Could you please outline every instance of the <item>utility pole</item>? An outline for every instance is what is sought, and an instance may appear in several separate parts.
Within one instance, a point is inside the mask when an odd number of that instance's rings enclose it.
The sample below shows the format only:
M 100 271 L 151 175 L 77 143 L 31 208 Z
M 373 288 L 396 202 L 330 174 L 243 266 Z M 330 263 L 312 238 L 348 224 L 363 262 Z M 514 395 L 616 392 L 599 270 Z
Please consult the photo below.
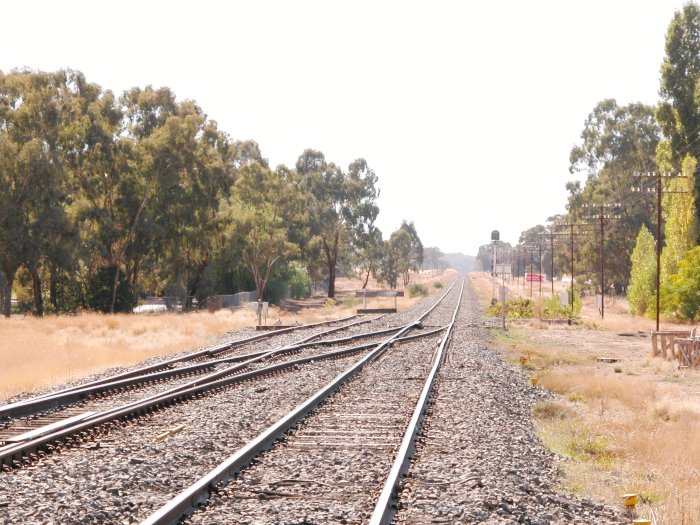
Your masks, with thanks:
M 651 192 L 655 191 L 657 195 L 657 210 L 656 233 L 656 326 L 656 331 L 659 331 L 660 321 L 660 263 L 662 244 L 661 239 L 662 203 L 662 197 L 664 193 L 669 194 L 679 194 L 690 193 L 687 191 L 678 191 L 664 190 L 662 182 L 664 178 L 687 178 L 687 176 L 679 174 L 647 172 L 646 176 L 651 177 L 656 179 L 656 189 L 647 188 L 647 192 Z M 634 173 L 634 176 L 641 177 L 645 175 L 640 173 Z M 633 188 L 633 191 L 637 191 L 641 192 L 643 188 Z
M 571 314 L 573 317 L 574 305 L 574 257 L 575 253 L 574 248 L 574 236 L 575 234 L 574 227 L 581 227 L 588 226 L 588 224 L 574 223 L 570 223 L 554 225 L 556 227 L 569 228 L 569 233 L 554 233 L 551 235 L 565 235 L 569 236 L 570 254 L 570 267 L 571 275 L 570 296 L 569 301 L 571 310 Z M 576 232 L 577 234 L 581 234 L 583 232 Z
M 550 230 L 550 237 L 551 259 L 551 272 L 550 276 L 551 282 L 551 292 L 554 297 L 554 235 L 553 230 Z
M 533 276 L 532 277 L 533 271 L 533 253 L 532 248 L 529 249 L 530 255 L 530 292 L 529 297 L 532 298 L 533 286 L 533 280 L 532 282 Z
M 605 253 L 604 249 L 605 235 L 605 220 L 618 219 L 622 216 L 611 214 L 606 214 L 605 209 L 608 208 L 618 208 L 622 205 L 619 203 L 604 203 L 602 204 L 593 204 L 591 205 L 583 204 L 582 207 L 587 208 L 598 208 L 598 214 L 588 218 L 595 220 L 599 220 L 600 236 L 599 256 L 600 262 L 600 276 L 601 298 L 601 306 L 599 312 L 602 319 L 604 319 L 605 309 L 605 290 L 606 286 L 605 279 Z
M 539 244 L 537 246 L 538 250 L 539 264 L 539 275 L 538 279 L 539 287 L 539 292 L 538 290 L 540 300 L 541 300 L 542 292 L 542 246 L 543 245 Z
M 568 226 L 570 226 L 570 235 L 571 257 L 571 296 L 570 300 L 571 310 L 571 314 L 573 317 L 574 305 L 574 228 L 574 224 L 572 223 Z

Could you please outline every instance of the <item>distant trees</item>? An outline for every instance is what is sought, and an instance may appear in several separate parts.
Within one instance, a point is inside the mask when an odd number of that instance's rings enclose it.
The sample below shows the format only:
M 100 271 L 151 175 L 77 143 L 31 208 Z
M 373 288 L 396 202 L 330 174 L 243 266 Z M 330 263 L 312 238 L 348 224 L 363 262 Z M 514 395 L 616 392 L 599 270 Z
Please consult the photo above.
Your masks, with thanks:
M 313 149 L 303 152 L 294 170 L 281 166 L 272 170 L 253 141 L 233 141 L 193 100 L 178 101 L 170 88 L 134 88 L 117 97 L 72 70 L 45 73 L 26 70 L 0 74 L 0 297 L 3 315 L 11 315 L 13 289 L 23 307 L 41 316 L 47 306 L 54 312 L 85 307 L 111 312 L 131 310 L 139 293 L 180 295 L 188 308 L 192 299 L 255 287 L 261 301 L 273 283 L 276 294 L 289 284 L 295 290 L 308 290 L 309 273 L 316 278 L 328 277 L 328 295 L 333 298 L 339 261 L 350 260 L 351 254 L 364 254 L 365 278 L 376 268 L 382 249 L 381 234 L 374 225 L 378 212 L 377 176 L 364 159 L 357 159 L 345 171 Z
M 666 34 L 665 55 L 661 68 L 660 104 L 656 107 L 639 104 L 618 105 L 614 99 L 606 99 L 597 104 L 586 120 L 579 144 L 570 151 L 570 172 L 584 179 L 568 183 L 568 213 L 552 222 L 576 223 L 599 222 L 602 214 L 606 236 L 601 240 L 599 228 L 594 235 L 578 237 L 575 257 L 582 276 L 601 286 L 598 269 L 602 250 L 605 258 L 606 285 L 612 282 L 617 292 L 627 291 L 631 312 L 656 314 L 656 248 L 661 247 L 660 281 L 660 312 L 684 319 L 697 319 L 700 282 L 697 245 L 700 240 L 700 176 L 698 164 L 700 156 L 700 7 L 694 2 L 688 2 L 673 17 Z M 656 198 L 659 179 L 663 196 L 661 201 L 662 219 L 657 219 Z M 480 260 L 486 268 L 488 247 L 480 248 Z M 658 228 L 660 232 L 657 239 L 649 230 Z M 654 177 L 634 176 L 654 172 Z
M 376 184 L 377 178 L 364 159 L 358 159 L 350 164 L 347 173 L 333 163 L 327 163 L 323 154 L 317 150 L 307 149 L 299 158 L 296 165 L 296 170 L 300 178 L 300 184 L 307 194 L 308 198 L 309 227 L 312 235 L 319 240 L 326 260 L 328 274 L 328 298 L 335 297 L 335 283 L 339 253 L 350 245 L 354 238 L 369 235 L 379 211 L 376 201 L 379 194 Z
M 640 186 L 640 179 L 635 173 L 652 171 L 657 147 L 660 137 L 660 129 L 655 120 L 653 107 L 640 104 L 618 105 L 614 99 L 607 99 L 598 103 L 587 119 L 581 135 L 582 143 L 572 148 L 570 156 L 570 172 L 585 177 L 585 186 L 574 183 L 567 185 L 570 193 L 568 200 L 569 215 L 564 222 L 583 222 L 600 213 L 596 205 L 624 202 L 624 206 L 604 209 L 604 214 L 621 216 L 607 227 L 605 238 L 606 268 L 606 284 L 613 284 L 618 293 L 625 288 L 630 278 L 630 258 L 637 233 L 643 223 L 648 227 L 655 222 L 655 203 L 653 194 L 646 192 L 637 194 L 632 198 L 632 188 Z M 599 282 L 599 248 L 600 239 L 597 235 L 586 238 L 579 254 L 579 267 L 589 269 L 591 280 Z
M 412 222 L 403 221 L 401 226 L 391 234 L 390 238 L 385 244 L 384 253 L 377 271 L 377 277 L 379 281 L 387 283 L 391 289 L 396 289 L 400 277 L 406 287 L 410 281 L 410 271 L 419 272 L 423 261 L 423 245 Z

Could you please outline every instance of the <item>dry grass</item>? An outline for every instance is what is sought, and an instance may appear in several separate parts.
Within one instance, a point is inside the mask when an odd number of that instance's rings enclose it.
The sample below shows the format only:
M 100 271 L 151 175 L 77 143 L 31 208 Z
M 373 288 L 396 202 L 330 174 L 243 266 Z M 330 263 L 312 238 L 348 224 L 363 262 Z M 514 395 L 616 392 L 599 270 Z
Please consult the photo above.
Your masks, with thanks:
M 80 378 L 111 367 L 135 364 L 157 355 L 169 355 L 213 343 L 223 334 L 229 331 L 256 325 L 256 315 L 251 309 L 225 310 L 209 313 L 204 311 L 185 314 L 168 313 L 133 315 L 120 314 L 111 316 L 94 313 L 85 313 L 79 316 L 48 316 L 44 318 L 18 317 L 0 320 L 0 338 L 4 343 L 1 351 L 3 366 L 0 370 L 0 400 L 19 393 L 34 391 Z M 284 324 L 321 322 L 351 315 L 353 309 L 340 306 L 321 308 L 286 316 L 276 308 L 270 308 L 269 322 L 281 318 Z
M 595 498 L 621 507 L 621 495 L 632 491 L 640 495 L 638 515 L 654 519 L 656 525 L 700 525 L 700 403 L 700 371 L 678 371 L 677 363 L 650 357 L 650 339 L 619 337 L 617 331 L 653 330 L 653 321 L 625 314 L 623 301 L 617 300 L 607 309 L 605 322 L 599 319 L 591 301 L 585 300 L 582 317 L 588 321 L 588 327 L 549 326 L 535 321 L 522 326 L 511 326 L 509 333 L 500 335 L 496 341 L 507 359 L 519 364 L 521 357 L 528 357 L 523 367 L 525 372 L 539 377 L 542 386 L 563 396 L 559 399 L 538 404 L 533 411 L 537 428 L 543 441 L 549 448 L 566 457 L 566 488 L 580 495 Z M 596 356 L 614 357 L 620 361 L 613 364 L 596 363 Z M 490 297 L 491 289 L 483 284 L 477 287 Z M 665 323 L 665 329 L 679 326 Z
M 150 315 L 116 315 L 110 316 L 94 313 L 86 313 L 79 316 L 49 316 L 41 319 L 16 317 L 0 320 L 0 338 L 4 343 L 1 352 L 3 365 L 0 369 L 0 399 L 23 392 L 37 390 L 85 376 L 110 367 L 137 363 L 155 355 L 168 355 L 211 343 L 221 334 L 234 329 L 254 324 L 254 312 L 244 311 L 239 312 L 221 311 L 213 314 L 200 312 L 183 315 L 169 313 Z
M 538 407 L 535 414 L 540 435 L 549 447 L 572 460 L 568 465 L 568 488 L 580 494 L 599 498 L 618 505 L 621 493 L 634 492 L 640 495 L 639 514 L 645 516 L 655 516 L 657 525 L 700 524 L 700 495 L 697 489 L 700 484 L 700 413 L 680 400 L 675 389 L 651 384 L 646 380 L 629 376 L 603 377 L 588 369 L 549 372 L 541 377 L 541 385 L 567 396 L 569 402 L 562 407 L 563 401 L 551 402 L 553 406 Z
M 3 343 L 0 354 L 3 365 L 0 369 L 0 401 L 20 393 L 36 391 L 93 374 L 111 367 L 132 365 L 154 356 L 174 354 L 214 343 L 223 334 L 229 331 L 256 325 L 256 316 L 252 309 L 240 309 L 235 311 L 223 310 L 212 313 L 204 311 L 185 314 L 167 313 L 131 315 L 105 315 L 89 312 L 78 316 L 48 316 L 40 319 L 16 316 L 9 319 L 0 319 L 0 339 Z M 305 309 L 294 315 L 271 306 L 268 316 L 268 324 L 279 319 L 286 325 L 327 321 L 353 315 L 357 307 L 355 301 L 347 300 L 337 305 L 329 305 L 319 308 Z M 431 284 L 438 281 L 445 285 L 455 279 L 457 273 L 453 269 L 434 276 L 426 272 L 412 276 L 412 281 L 427 283 L 431 292 L 439 291 Z M 339 279 L 339 289 L 352 290 L 362 287 L 355 280 Z M 399 311 L 414 305 L 419 299 L 406 297 L 399 300 Z

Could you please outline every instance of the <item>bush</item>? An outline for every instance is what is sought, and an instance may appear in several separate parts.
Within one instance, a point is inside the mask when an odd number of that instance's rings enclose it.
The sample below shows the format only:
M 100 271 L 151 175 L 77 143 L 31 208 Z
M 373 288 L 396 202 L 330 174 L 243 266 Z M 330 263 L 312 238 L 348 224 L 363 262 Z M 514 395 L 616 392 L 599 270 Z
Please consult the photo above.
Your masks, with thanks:
M 310 295 L 311 288 L 310 281 L 306 268 L 299 262 L 294 261 L 276 264 L 272 269 L 271 274 L 264 293 L 264 300 L 274 304 L 279 304 L 281 301 L 289 296 L 296 298 L 304 298 Z
M 416 283 L 409 286 L 409 296 L 412 297 L 418 297 L 416 296 L 424 297 L 428 295 L 428 290 L 425 285 Z
M 311 282 L 307 270 L 300 262 L 294 261 L 289 264 L 289 268 L 290 272 L 288 284 L 290 286 L 292 297 L 299 299 L 309 297 L 311 294 Z
M 513 319 L 523 319 L 532 318 L 534 314 L 534 304 L 532 300 L 525 298 L 517 298 L 506 301 L 506 317 Z M 488 316 L 500 316 L 502 308 L 501 303 L 494 301 L 487 313 Z
M 111 266 L 101 268 L 93 275 L 88 284 L 87 295 L 87 301 L 88 307 L 105 313 L 110 311 L 115 270 L 115 266 Z M 136 292 L 121 272 L 117 288 L 115 307 L 115 312 L 132 312 L 135 307 L 138 303 L 138 298 Z
M 56 279 L 56 290 L 57 306 L 56 311 L 65 313 L 68 312 L 74 312 L 79 308 L 87 306 L 85 294 L 82 286 L 78 281 L 62 276 Z
M 573 315 L 569 306 L 561 306 L 560 299 L 558 296 L 551 296 L 543 299 L 541 303 L 541 317 L 544 319 L 562 319 L 571 317 L 581 311 L 581 302 L 579 294 L 574 294 L 574 310 Z
M 437 281 L 433 283 L 433 287 L 436 289 L 442 289 L 443 287 L 442 283 L 438 281 Z

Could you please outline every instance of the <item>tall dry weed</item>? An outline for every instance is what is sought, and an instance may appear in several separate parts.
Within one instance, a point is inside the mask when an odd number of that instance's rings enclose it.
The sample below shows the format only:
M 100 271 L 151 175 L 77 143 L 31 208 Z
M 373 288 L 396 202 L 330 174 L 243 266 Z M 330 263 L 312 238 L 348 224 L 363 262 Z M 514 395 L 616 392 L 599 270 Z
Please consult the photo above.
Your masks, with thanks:
M 186 314 L 167 313 L 154 315 L 106 315 L 94 313 L 85 313 L 79 316 L 48 316 L 44 318 L 13 318 L 0 320 L 0 338 L 3 342 L 0 353 L 3 365 L 0 369 L 0 400 L 19 393 L 33 391 L 76 379 L 110 367 L 134 364 L 157 355 L 168 355 L 211 344 L 225 332 L 255 324 L 255 315 L 252 311 L 242 310 L 235 312 L 224 310 L 213 314 L 202 312 Z

